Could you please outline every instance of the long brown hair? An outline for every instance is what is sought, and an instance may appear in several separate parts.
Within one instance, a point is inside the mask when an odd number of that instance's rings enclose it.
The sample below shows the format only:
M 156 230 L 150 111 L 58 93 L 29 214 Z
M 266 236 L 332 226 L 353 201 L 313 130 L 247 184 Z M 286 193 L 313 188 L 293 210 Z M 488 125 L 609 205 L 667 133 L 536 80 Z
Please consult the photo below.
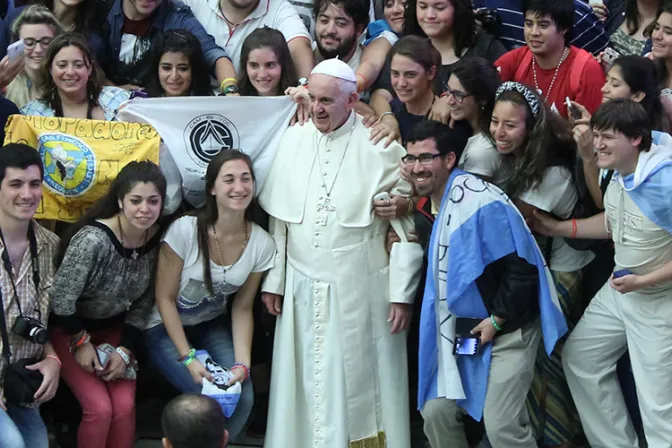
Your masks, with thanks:
M 206 287 L 209 293 L 214 297 L 215 296 L 210 265 L 210 254 L 208 228 L 216 223 L 218 216 L 218 208 L 215 196 L 210 193 L 214 186 L 217 178 L 222 167 L 225 163 L 235 160 L 243 160 L 248 166 L 253 182 L 256 182 L 252 161 L 250 157 L 241 151 L 234 149 L 225 149 L 216 155 L 210 162 L 206 171 L 205 202 L 204 206 L 196 211 L 197 223 L 197 236 L 199 253 L 202 257 L 203 261 L 203 276 Z M 254 213 L 256 206 L 256 201 L 253 197 L 252 201 L 245 211 L 245 219 L 246 223 L 253 220 Z
M 68 32 L 60 35 L 54 39 L 48 48 L 43 62 L 42 69 L 37 84 L 39 95 L 39 99 L 51 107 L 54 111 L 56 117 L 63 117 L 63 110 L 59 92 L 51 74 L 51 70 L 54 59 L 62 49 L 73 46 L 79 49 L 82 53 L 87 67 L 91 69 L 91 74 L 87 82 L 87 101 L 91 108 L 98 106 L 98 98 L 102 89 L 102 84 L 100 78 L 100 74 L 94 62 L 94 57 L 88 46 L 86 39 L 81 34 Z

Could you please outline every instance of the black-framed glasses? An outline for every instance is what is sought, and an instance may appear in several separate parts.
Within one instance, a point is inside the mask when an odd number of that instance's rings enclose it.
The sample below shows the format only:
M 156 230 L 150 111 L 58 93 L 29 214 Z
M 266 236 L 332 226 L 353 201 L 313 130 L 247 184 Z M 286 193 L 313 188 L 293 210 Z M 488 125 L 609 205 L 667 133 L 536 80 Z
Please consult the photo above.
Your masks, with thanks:
M 447 96 L 452 95 L 457 103 L 460 104 L 464 101 L 464 99 L 468 97 L 473 96 L 473 94 L 468 94 L 464 92 L 453 90 L 446 86 L 444 93 Z
M 423 153 L 418 156 L 408 154 L 401 158 L 402 163 L 406 165 L 413 165 L 419 160 L 422 165 L 428 165 L 432 163 L 434 159 L 441 156 L 441 154 Z
M 54 39 L 53 37 L 49 37 L 45 36 L 40 39 L 29 38 L 25 38 L 23 39 L 24 47 L 30 49 L 34 48 L 38 42 L 43 48 L 47 48 L 51 43 Z

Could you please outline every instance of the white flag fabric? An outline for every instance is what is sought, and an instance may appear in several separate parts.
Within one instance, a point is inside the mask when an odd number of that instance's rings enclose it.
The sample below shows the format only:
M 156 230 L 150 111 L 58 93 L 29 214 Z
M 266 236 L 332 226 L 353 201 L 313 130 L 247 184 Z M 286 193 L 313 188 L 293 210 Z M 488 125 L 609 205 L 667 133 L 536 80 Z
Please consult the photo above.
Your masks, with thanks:
M 276 152 L 279 143 L 296 109 L 296 105 L 289 96 L 267 97 L 220 97 L 136 98 L 126 104 L 116 117 L 121 121 L 147 123 L 152 125 L 162 137 L 181 172 L 183 184 L 183 199 L 197 208 L 204 203 L 205 173 L 210 160 L 223 149 L 238 149 L 249 155 L 253 161 L 256 178 L 256 193 L 260 191 Z

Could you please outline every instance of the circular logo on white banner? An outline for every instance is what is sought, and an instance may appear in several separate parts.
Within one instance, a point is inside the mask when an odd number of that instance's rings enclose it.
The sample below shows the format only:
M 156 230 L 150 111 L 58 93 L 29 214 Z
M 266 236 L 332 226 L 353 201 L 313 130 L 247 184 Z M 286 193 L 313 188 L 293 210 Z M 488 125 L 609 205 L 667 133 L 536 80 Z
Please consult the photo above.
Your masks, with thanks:
M 206 167 L 212 159 L 220 152 L 225 149 L 239 149 L 240 142 L 238 132 L 236 128 L 232 122 L 224 116 L 217 114 L 204 114 L 192 119 L 185 128 L 184 135 L 186 146 L 190 149 L 189 154 L 193 161 L 201 167 Z

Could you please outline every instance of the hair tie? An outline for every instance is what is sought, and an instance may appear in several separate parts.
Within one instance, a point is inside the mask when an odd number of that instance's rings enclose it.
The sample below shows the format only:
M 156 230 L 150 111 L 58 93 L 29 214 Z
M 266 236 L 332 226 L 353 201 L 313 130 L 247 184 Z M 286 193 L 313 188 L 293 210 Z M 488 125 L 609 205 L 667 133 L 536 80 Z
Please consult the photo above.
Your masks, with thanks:
M 511 81 L 502 83 L 496 92 L 495 96 L 495 100 L 498 100 L 501 95 L 506 92 L 510 92 L 514 91 L 522 95 L 525 100 L 530 108 L 532 112 L 535 119 L 539 117 L 538 116 L 540 109 L 539 101 L 534 93 L 528 88 L 522 84 L 515 82 L 509 82 Z

